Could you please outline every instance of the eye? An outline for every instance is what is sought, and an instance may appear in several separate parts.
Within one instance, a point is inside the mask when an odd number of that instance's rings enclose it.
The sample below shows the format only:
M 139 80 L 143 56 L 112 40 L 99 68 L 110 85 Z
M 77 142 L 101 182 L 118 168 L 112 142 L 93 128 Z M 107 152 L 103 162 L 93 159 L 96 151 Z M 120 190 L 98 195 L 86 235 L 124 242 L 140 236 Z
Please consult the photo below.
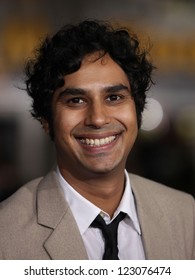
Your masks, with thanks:
M 116 101 L 120 101 L 122 98 L 122 96 L 117 94 L 113 94 L 109 96 L 108 95 L 107 100 L 112 102 Z
M 78 104 L 85 102 L 81 99 L 83 98 L 76 97 L 71 99 L 67 102 L 72 103 L 80 103 Z
M 84 104 L 85 100 L 84 102 L 83 98 L 77 97 L 75 97 L 67 100 L 67 104 L 70 106 L 76 106 Z

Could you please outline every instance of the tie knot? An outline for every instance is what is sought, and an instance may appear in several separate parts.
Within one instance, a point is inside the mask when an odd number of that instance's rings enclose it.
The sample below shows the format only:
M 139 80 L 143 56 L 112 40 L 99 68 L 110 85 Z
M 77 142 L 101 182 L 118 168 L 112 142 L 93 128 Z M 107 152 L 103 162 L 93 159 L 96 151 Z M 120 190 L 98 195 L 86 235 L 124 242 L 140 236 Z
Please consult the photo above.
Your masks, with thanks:
M 102 215 L 98 215 L 94 221 L 92 222 L 91 227 L 99 228 L 102 232 L 105 242 L 105 252 L 103 258 L 104 259 L 110 259 L 115 260 L 113 259 L 118 259 L 118 239 L 117 235 L 118 231 L 118 226 L 120 222 L 121 221 L 125 218 L 126 214 L 122 212 L 120 212 L 116 218 L 109 224 L 106 224 L 104 220 L 101 216 Z
M 123 220 L 126 215 L 125 213 L 121 212 L 120 212 L 116 218 L 109 224 L 106 224 L 105 220 L 104 220 L 100 214 L 98 215 L 92 223 L 91 226 L 94 227 L 107 230 L 111 229 L 118 228 L 119 223 Z

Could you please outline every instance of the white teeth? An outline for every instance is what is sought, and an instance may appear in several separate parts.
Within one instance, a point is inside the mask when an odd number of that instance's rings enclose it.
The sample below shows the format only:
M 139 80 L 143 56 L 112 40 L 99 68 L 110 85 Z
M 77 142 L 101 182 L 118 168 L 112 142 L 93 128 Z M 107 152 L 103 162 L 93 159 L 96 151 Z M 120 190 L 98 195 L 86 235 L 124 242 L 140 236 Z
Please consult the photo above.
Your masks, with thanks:
M 116 136 L 109 136 L 109 137 L 98 139 L 87 139 L 89 138 L 83 139 L 85 138 L 80 139 L 80 142 L 83 144 L 91 146 L 98 146 L 96 147 L 111 143 L 113 141 L 116 139 Z

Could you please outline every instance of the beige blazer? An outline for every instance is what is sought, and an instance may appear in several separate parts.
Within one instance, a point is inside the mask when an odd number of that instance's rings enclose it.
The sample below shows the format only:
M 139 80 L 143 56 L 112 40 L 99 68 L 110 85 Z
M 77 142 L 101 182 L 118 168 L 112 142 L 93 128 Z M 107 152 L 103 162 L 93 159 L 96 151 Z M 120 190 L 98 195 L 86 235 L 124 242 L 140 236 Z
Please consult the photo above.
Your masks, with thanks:
M 57 179 L 56 174 L 53 170 L 44 178 L 35 180 L 20 188 L 16 193 L 0 204 L 0 259 L 14 260 L 19 259 L 27 260 L 34 259 L 56 259 L 54 260 L 65 259 L 69 260 L 76 259 L 88 259 L 87 254 L 80 234 L 77 225 L 71 212 L 69 206 L 65 200 Z M 147 259 L 195 259 L 195 206 L 194 199 L 189 195 L 166 187 L 135 175 L 130 174 L 131 183 L 136 202 L 138 214 L 141 226 L 143 242 L 146 256 Z

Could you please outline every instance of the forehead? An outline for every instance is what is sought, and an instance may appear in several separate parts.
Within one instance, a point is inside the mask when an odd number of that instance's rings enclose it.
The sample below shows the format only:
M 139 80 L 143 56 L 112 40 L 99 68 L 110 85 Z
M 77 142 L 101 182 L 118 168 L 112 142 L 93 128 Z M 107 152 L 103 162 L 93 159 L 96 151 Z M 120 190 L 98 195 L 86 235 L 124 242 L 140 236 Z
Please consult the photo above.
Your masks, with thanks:
M 83 60 L 81 64 L 81 67 L 75 72 L 65 76 L 65 87 L 74 86 L 80 86 L 78 87 L 86 86 L 89 84 L 96 84 L 94 83 L 103 84 L 115 84 L 124 83 L 122 84 L 128 85 L 129 82 L 126 74 L 120 66 L 107 54 L 101 56 L 99 52 L 97 52 L 86 56 Z

